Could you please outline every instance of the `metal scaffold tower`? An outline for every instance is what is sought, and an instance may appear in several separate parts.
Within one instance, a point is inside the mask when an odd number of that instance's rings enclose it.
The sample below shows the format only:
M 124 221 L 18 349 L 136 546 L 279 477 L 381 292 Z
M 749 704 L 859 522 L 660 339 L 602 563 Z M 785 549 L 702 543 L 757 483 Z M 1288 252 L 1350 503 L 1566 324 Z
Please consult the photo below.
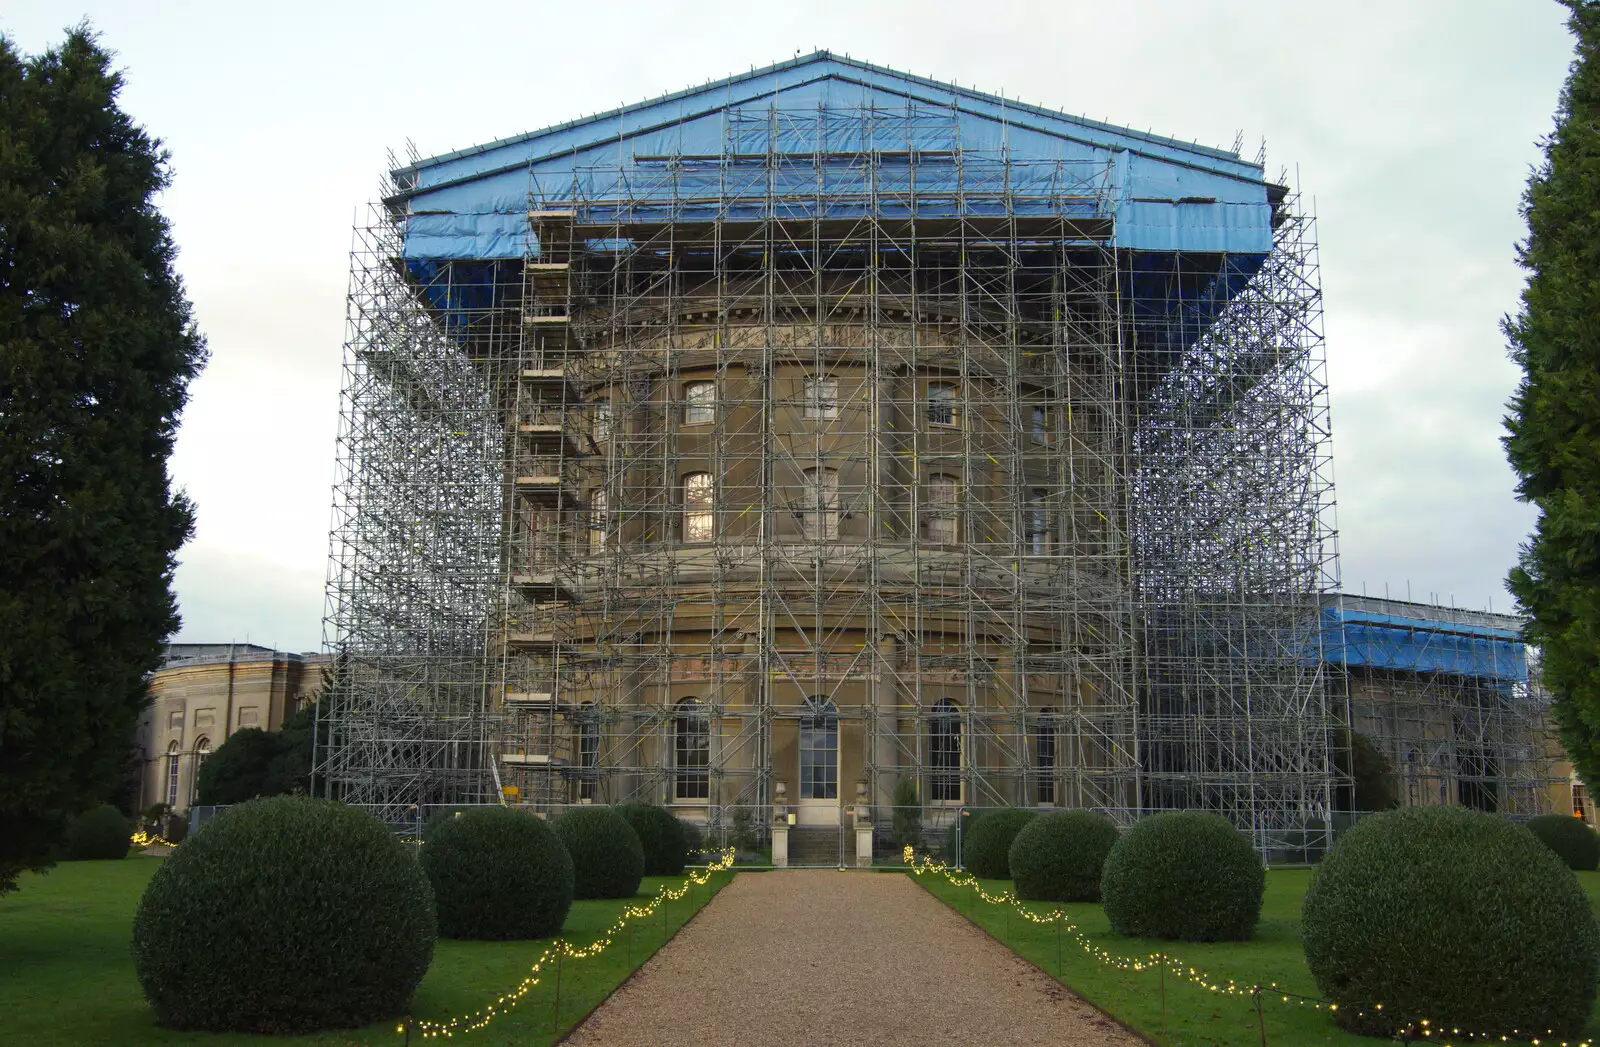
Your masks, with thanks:
M 329 790 L 401 824 L 431 805 L 507 800 L 539 807 L 639 799 L 675 804 L 714 827 L 787 798 L 806 817 L 850 803 L 885 811 L 906 777 L 934 825 L 964 806 L 1051 805 L 1105 809 L 1125 821 L 1154 806 L 1203 806 L 1227 814 L 1269 849 L 1286 833 L 1326 824 L 1333 784 L 1329 707 L 1343 707 L 1343 673 L 1322 658 L 1321 601 L 1337 585 L 1317 270 L 1309 220 L 1275 187 L 1271 254 L 1137 252 L 1117 244 L 1118 164 L 971 147 L 956 105 L 780 105 L 728 108 L 716 150 L 623 153 L 553 174 L 530 165 L 516 257 L 422 260 L 407 252 L 404 204 L 381 205 L 356 235 L 327 630 L 347 672 L 328 709 L 318 777 Z

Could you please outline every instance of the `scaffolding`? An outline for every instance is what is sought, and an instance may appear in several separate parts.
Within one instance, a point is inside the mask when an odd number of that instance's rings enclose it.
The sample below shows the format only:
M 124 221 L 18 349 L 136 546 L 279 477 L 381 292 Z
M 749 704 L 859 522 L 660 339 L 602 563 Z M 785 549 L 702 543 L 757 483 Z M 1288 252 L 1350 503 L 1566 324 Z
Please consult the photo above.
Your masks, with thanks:
M 1523 647 L 1520 620 L 1512 616 L 1390 599 L 1344 595 L 1339 602 L 1342 643 L 1330 653 L 1349 666 L 1349 727 L 1371 739 L 1393 767 L 1402 806 L 1453 804 L 1525 817 L 1546 813 L 1555 805 L 1556 787 L 1566 781 L 1555 774 L 1556 748 L 1548 717 L 1549 698 L 1538 682 L 1536 651 Z
M 376 205 L 354 249 L 327 631 L 349 672 L 327 710 L 318 781 L 398 824 L 430 805 L 510 799 L 537 807 L 639 799 L 677 804 L 711 823 L 787 800 L 802 813 L 850 804 L 887 811 L 897 781 L 911 777 L 934 823 L 963 806 L 1050 805 L 1104 809 L 1125 821 L 1152 807 L 1199 806 L 1225 813 L 1269 850 L 1284 833 L 1327 824 L 1333 785 L 1329 709 L 1343 707 L 1343 674 L 1321 656 L 1320 601 L 1337 587 L 1317 267 L 1311 224 L 1288 191 L 1271 186 L 1275 246 L 1268 256 L 1133 251 L 1116 244 L 1115 164 L 964 149 L 954 106 L 732 109 L 720 153 L 629 157 L 550 176 L 530 168 L 522 258 L 431 261 L 406 257 L 404 204 Z

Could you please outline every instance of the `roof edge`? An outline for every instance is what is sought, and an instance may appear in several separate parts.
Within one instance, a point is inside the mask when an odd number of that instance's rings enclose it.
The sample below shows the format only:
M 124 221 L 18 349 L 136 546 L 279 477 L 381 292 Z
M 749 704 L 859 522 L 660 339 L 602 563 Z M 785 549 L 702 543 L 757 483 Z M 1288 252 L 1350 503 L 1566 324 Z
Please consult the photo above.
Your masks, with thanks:
M 1133 129 L 1020 101 L 849 57 L 821 49 L 811 53 L 615 108 L 534 130 L 421 159 L 393 169 L 390 173 L 398 181 L 423 169 L 478 154 L 533 140 L 542 136 L 625 115 L 638 110 L 686 98 L 698 93 L 725 88 L 746 80 L 822 61 L 832 61 L 867 71 L 899 78 L 937 90 L 954 92 L 959 96 L 1058 120 L 1064 120 L 1091 129 L 1264 170 L 1263 165 L 1244 159 L 1236 152 Z

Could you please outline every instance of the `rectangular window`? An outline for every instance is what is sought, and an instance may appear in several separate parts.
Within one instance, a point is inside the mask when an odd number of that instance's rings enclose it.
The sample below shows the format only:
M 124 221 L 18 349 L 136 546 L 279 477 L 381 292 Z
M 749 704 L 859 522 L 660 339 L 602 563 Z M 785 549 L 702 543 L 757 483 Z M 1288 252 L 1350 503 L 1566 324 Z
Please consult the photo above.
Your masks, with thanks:
M 1046 407 L 1036 406 L 1031 409 L 1031 441 L 1038 444 L 1045 444 L 1049 442 L 1049 436 L 1048 413 Z
M 957 404 L 957 389 L 954 384 L 945 382 L 935 382 L 928 385 L 927 410 L 928 420 L 931 425 L 951 427 L 959 426 L 960 414 Z
M 956 478 L 948 475 L 935 474 L 929 479 L 925 526 L 925 536 L 929 542 L 951 545 L 959 540 L 958 514 L 958 484 Z
M 820 467 L 805 470 L 806 491 L 805 496 L 806 501 L 802 519 L 804 533 L 808 538 L 832 539 L 838 537 L 840 519 L 838 470 Z
M 713 540 L 715 528 L 715 508 L 713 479 L 710 473 L 693 473 L 685 476 L 683 482 L 683 541 L 688 542 L 709 542 Z
M 1053 805 L 1056 801 L 1055 771 L 1056 767 L 1056 736 L 1051 716 L 1046 709 L 1034 727 L 1034 754 L 1036 785 L 1036 803 L 1043 805 Z
M 688 382 L 685 386 L 685 402 L 683 424 L 706 424 L 715 421 L 716 393 L 715 382 L 706 381 Z
M 601 400 L 594 403 L 591 425 L 594 442 L 602 447 L 610 441 L 613 431 L 613 422 L 612 405 L 609 400 Z
M 807 378 L 805 382 L 805 400 L 804 417 L 808 419 L 832 419 L 838 417 L 838 383 L 836 379 L 826 378 Z
M 1037 556 L 1048 555 L 1050 551 L 1051 540 L 1047 494 L 1044 490 L 1035 489 L 1030 496 L 1027 512 L 1027 548 L 1030 553 Z
M 608 496 L 605 489 L 597 488 L 591 492 L 589 502 L 589 519 L 588 542 L 590 553 L 596 553 L 601 551 L 606 547 L 609 528 L 609 515 Z

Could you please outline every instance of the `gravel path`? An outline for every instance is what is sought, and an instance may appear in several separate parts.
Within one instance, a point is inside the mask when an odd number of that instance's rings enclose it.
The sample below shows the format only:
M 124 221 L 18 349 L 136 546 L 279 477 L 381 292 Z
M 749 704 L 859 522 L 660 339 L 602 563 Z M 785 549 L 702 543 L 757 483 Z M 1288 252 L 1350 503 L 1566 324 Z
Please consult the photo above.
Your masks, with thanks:
M 1128 1045 L 1145 1043 L 968 923 L 904 876 L 830 870 L 792 870 L 739 875 L 713 902 L 568 1038 L 568 1044 L 613 1047 L 732 1044 L 766 1047 L 793 1044 L 864 1044 L 880 1047 L 960 1045 Z

